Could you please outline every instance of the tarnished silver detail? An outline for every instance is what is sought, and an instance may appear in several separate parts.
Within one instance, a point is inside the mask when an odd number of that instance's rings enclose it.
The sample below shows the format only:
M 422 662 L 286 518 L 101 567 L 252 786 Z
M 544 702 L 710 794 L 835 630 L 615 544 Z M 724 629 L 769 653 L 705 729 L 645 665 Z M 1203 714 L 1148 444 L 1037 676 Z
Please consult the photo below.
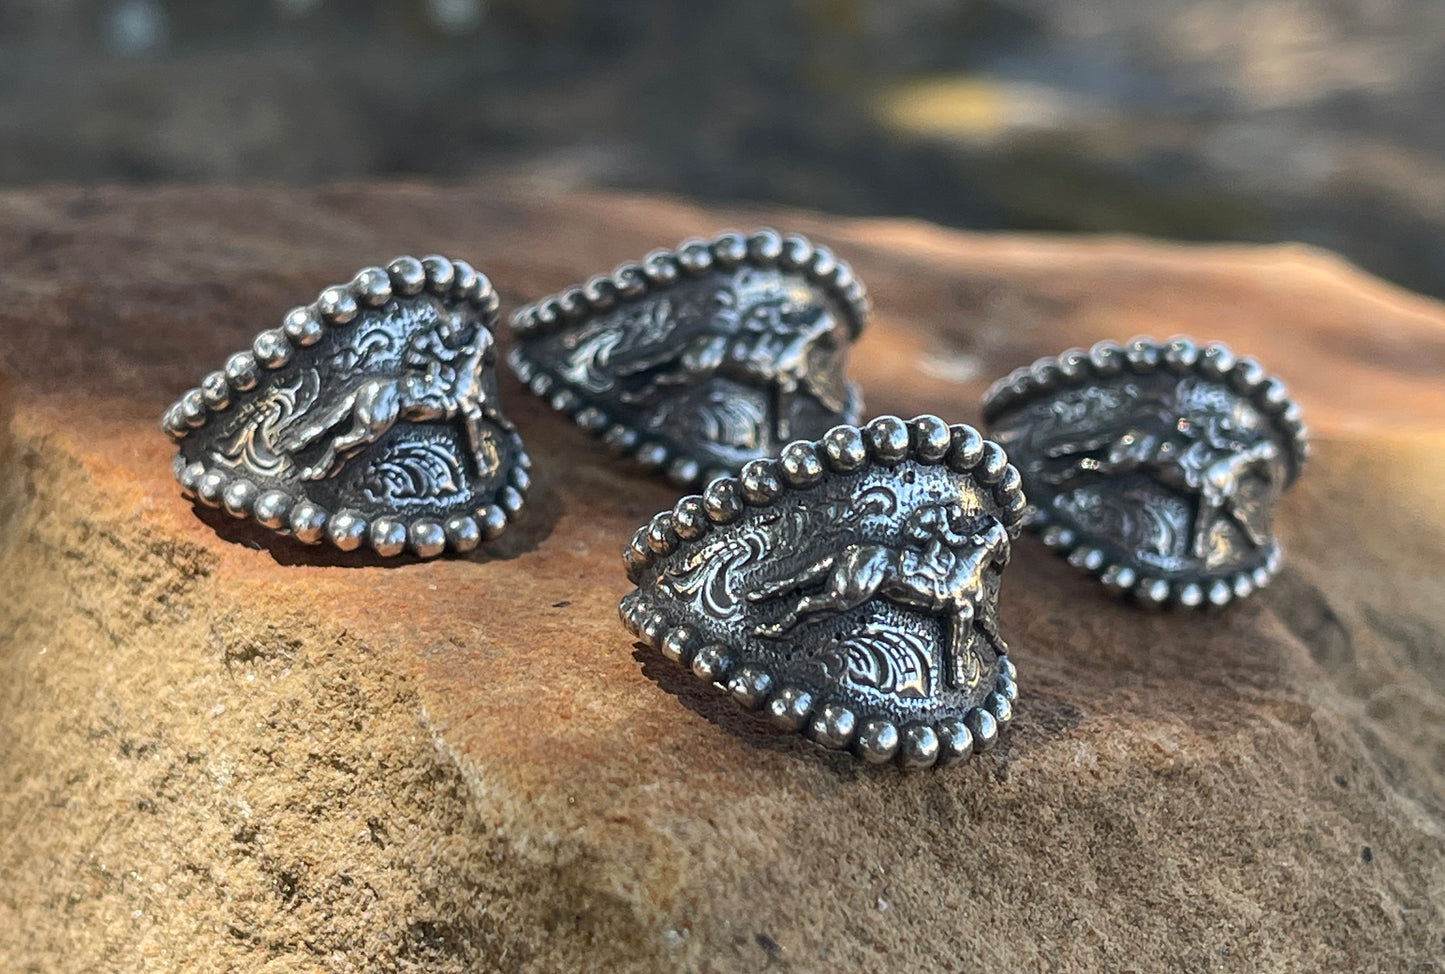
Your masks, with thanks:
M 344 551 L 366 546 L 387 557 L 408 551 L 422 558 L 471 549 L 497 536 L 522 506 L 531 464 L 516 429 L 499 408 L 494 367 L 499 300 L 489 281 L 466 263 L 435 256 L 420 259 L 399 257 L 386 268 L 364 268 L 350 283 L 324 289 L 315 303 L 290 311 L 279 328 L 262 331 L 250 349 L 236 354 L 166 411 L 162 426 L 179 445 L 174 469 L 186 495 L 310 544 L 327 540 Z
M 818 436 L 839 422 L 857 422 L 862 407 L 859 389 L 845 378 L 846 355 L 868 318 L 867 293 L 845 263 L 802 237 L 762 230 L 746 236 L 729 232 L 710 242 L 691 241 L 522 308 L 511 319 L 518 340 L 508 359 L 523 384 L 621 454 L 685 487 L 737 472 L 750 459 L 772 455 L 791 439 Z
M 971 428 L 924 415 L 908 422 L 884 416 L 863 427 L 837 426 L 818 440 L 791 442 L 777 459 L 752 460 L 738 478 L 719 478 L 640 528 L 624 556 L 629 577 L 637 587 L 621 601 L 621 618 L 639 638 L 781 728 L 800 731 L 827 748 L 850 748 L 864 760 L 920 767 L 965 757 L 994 743 L 998 726 L 1011 719 L 1018 690 L 998 621 L 999 586 L 1025 506 L 1018 476 L 1001 449 Z
M 991 432 L 1016 461 L 1031 504 L 1025 522 L 1071 562 L 1115 589 L 1131 592 L 1146 604 L 1222 605 L 1265 586 L 1280 566 L 1280 548 L 1273 534 L 1273 514 L 1282 492 L 1299 476 L 1308 455 L 1308 433 L 1282 382 L 1251 359 L 1237 359 L 1223 345 L 1176 338 L 1163 342 L 1138 337 L 1125 345 L 1103 341 L 1089 350 L 1073 349 L 1018 369 L 988 391 L 983 410 Z

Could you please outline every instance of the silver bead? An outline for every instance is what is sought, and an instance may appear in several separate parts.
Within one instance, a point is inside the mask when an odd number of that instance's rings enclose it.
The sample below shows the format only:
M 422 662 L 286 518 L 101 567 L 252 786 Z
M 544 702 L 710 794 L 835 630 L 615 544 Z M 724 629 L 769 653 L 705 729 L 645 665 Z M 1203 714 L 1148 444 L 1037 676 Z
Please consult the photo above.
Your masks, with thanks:
M 973 738 L 973 747 L 975 751 L 983 752 L 991 749 L 996 744 L 998 737 L 998 723 L 993 714 L 981 708 L 974 708 L 965 716 L 965 723 Z
M 984 454 L 984 439 L 977 430 L 969 426 L 954 426 L 950 428 L 951 443 L 947 461 L 951 469 L 960 472 L 970 472 L 982 461 Z
M 729 680 L 727 687 L 730 695 L 739 705 L 748 710 L 756 710 L 764 705 L 773 686 L 773 678 L 765 671 L 755 667 L 744 666 L 738 669 Z
M 347 288 L 338 286 L 324 290 L 319 297 L 316 305 L 317 311 L 323 321 L 335 327 L 350 323 L 356 316 L 359 310 L 356 299 Z
M 984 706 L 994 717 L 999 725 L 1007 725 L 1012 719 L 1013 714 L 1011 702 L 1005 695 L 996 691 L 986 696 Z
M 235 517 L 245 517 L 250 514 L 258 493 L 256 486 L 248 480 L 237 480 L 231 482 L 225 487 L 222 497 L 222 505 L 228 513 Z
M 258 367 L 256 359 L 253 353 L 248 351 L 235 354 L 227 360 L 224 369 L 228 381 L 236 391 L 248 391 L 256 386 L 258 379 Z
M 407 525 L 397 519 L 382 517 L 372 522 L 369 531 L 369 542 L 375 552 L 384 557 L 393 557 L 400 554 L 405 550 L 407 538 Z
M 314 310 L 308 306 L 293 308 L 283 320 L 282 329 L 290 342 L 299 347 L 305 347 L 315 344 L 324 333 L 324 325 Z
M 829 466 L 837 472 L 846 473 L 859 469 L 868 459 L 868 451 L 861 432 L 857 428 L 849 426 L 840 426 L 829 431 L 822 440 L 823 454 Z
M 713 262 L 713 255 L 711 250 L 704 241 L 693 240 L 682 243 L 678 250 L 678 265 L 687 273 L 694 275 L 700 275 L 711 269 Z
M 445 296 L 450 294 L 455 280 L 456 270 L 452 261 L 445 257 L 438 255 L 431 255 L 420 259 L 425 272 L 427 289 L 436 294 Z
M 721 479 L 709 484 L 702 494 L 704 512 L 710 521 L 719 524 L 729 523 L 742 514 L 743 506 L 739 486 L 736 481 Z
M 940 738 L 936 730 L 928 725 L 915 723 L 905 727 L 902 732 L 900 762 L 904 768 L 924 768 L 932 766 L 939 760 L 942 750 Z
M 222 502 L 226 481 L 222 475 L 215 471 L 208 471 L 197 480 L 196 491 L 198 499 L 207 506 L 218 507 Z
M 334 545 L 343 551 L 352 551 L 358 549 L 366 538 L 368 527 L 365 519 L 354 513 L 344 511 L 333 515 L 328 522 L 326 528 L 327 536 Z
M 725 646 L 710 644 L 699 649 L 693 658 L 691 665 L 693 672 L 699 679 L 709 683 L 724 682 L 733 666 L 733 662 Z
M 813 443 L 805 441 L 795 441 L 784 448 L 777 462 L 777 469 L 787 483 L 797 487 L 805 487 L 819 482 L 824 474 L 824 468 L 817 449 Z
M 864 721 L 859 727 L 855 747 L 860 757 L 870 763 L 879 764 L 891 761 L 898 753 L 900 745 L 900 735 L 897 726 L 888 720 L 874 718 Z
M 672 516 L 673 529 L 680 540 L 696 540 L 707 531 L 708 521 L 704 510 L 702 497 L 698 495 L 690 495 L 679 500 L 673 509 Z
M 423 519 L 412 523 L 407 533 L 408 543 L 414 554 L 421 558 L 432 558 L 444 553 L 447 543 L 447 532 L 439 521 Z
M 974 747 L 973 734 L 965 720 L 951 718 L 942 721 L 937 725 L 936 732 L 939 743 L 938 763 L 947 764 L 966 760 L 973 755 Z
M 504 532 L 508 522 L 507 514 L 499 505 L 494 504 L 483 507 L 479 512 L 478 519 L 481 537 L 483 542 L 494 540 Z
M 672 483 L 681 487 L 685 487 L 697 482 L 700 475 L 700 464 L 694 459 L 690 457 L 676 457 L 667 468 L 667 479 Z
M 279 529 L 288 524 L 291 511 L 291 498 L 281 490 L 270 490 L 260 494 L 256 499 L 252 509 L 253 515 L 260 524 L 271 529 Z
M 201 398 L 206 407 L 212 410 L 222 410 L 228 407 L 230 403 L 231 390 L 224 372 L 216 371 L 206 375 L 200 386 Z M 181 404 L 184 416 L 186 412 L 185 399 Z
M 367 267 L 358 272 L 350 283 L 350 289 L 362 306 L 374 308 L 385 305 L 393 296 L 391 279 L 387 271 L 379 267 Z
M 252 349 L 258 363 L 264 368 L 275 369 L 287 363 L 291 355 L 291 347 L 284 331 L 280 329 L 271 329 L 260 333 L 254 341 Z
M 426 270 L 421 261 L 411 257 L 398 257 L 387 265 L 393 293 L 404 296 L 415 296 L 425 289 L 427 281 Z
M 800 730 L 811 715 L 814 699 L 809 692 L 794 687 L 783 687 L 777 691 L 768 699 L 765 709 L 767 717 L 776 726 L 783 730 L 794 731 Z
M 952 445 L 952 431 L 947 423 L 936 416 L 924 415 L 915 418 L 908 423 L 913 453 L 921 461 L 927 463 L 935 463 L 943 461 L 947 457 Z
M 291 532 L 296 539 L 304 543 L 311 544 L 319 543 L 326 534 L 326 528 L 329 522 L 329 512 L 317 505 L 308 501 L 302 501 L 292 508 L 289 521 Z
M 751 461 L 744 465 L 739 478 L 739 489 L 745 502 L 754 505 L 765 505 L 775 498 L 784 489 L 773 460 L 759 459 Z
M 721 235 L 714 241 L 712 248 L 716 264 L 726 269 L 730 269 L 742 263 L 747 258 L 747 241 L 742 235 L 734 232 L 729 232 Z
M 865 440 L 869 456 L 877 462 L 887 465 L 899 463 L 908 456 L 910 447 L 910 437 L 907 425 L 896 417 L 879 417 L 868 424 L 864 431 Z
M 664 657 L 674 662 L 683 663 L 688 663 L 692 651 L 695 647 L 697 642 L 697 635 L 692 628 L 684 626 L 679 626 L 668 631 L 662 639 L 658 648 Z
M 857 721 L 853 711 L 837 704 L 829 703 L 821 707 L 813 716 L 809 725 L 809 735 L 816 743 L 831 749 L 842 749 L 848 747 L 852 740 L 856 730 Z
M 464 553 L 474 550 L 479 544 L 481 540 L 480 528 L 475 517 L 468 515 L 456 515 L 446 520 L 444 528 L 447 543 L 455 550 L 460 553 Z

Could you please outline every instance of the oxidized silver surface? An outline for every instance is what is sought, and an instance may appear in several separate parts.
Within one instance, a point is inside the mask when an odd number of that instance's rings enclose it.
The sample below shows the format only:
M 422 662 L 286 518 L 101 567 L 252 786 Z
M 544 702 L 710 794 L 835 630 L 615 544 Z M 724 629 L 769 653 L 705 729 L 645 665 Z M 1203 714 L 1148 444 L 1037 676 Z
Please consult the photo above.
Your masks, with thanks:
M 685 487 L 735 472 L 748 460 L 771 455 L 792 439 L 818 436 L 839 422 L 856 422 L 862 408 L 859 390 L 844 377 L 848 349 L 865 325 L 868 312 L 866 291 L 844 262 L 803 238 L 762 230 L 747 236 L 727 232 L 711 242 L 687 241 L 674 252 L 663 251 L 518 310 L 511 321 L 518 340 L 508 360 L 519 377 L 532 391 L 623 455 Z
M 493 364 L 499 300 L 488 279 L 463 262 L 433 257 L 396 259 L 387 266 L 362 269 L 350 283 L 325 289 L 313 304 L 291 310 L 280 327 L 260 333 L 250 349 L 236 354 L 166 411 L 163 428 L 179 444 L 174 471 L 186 495 L 307 543 L 328 541 L 344 551 L 366 546 L 387 557 L 408 551 L 421 557 L 468 550 L 499 535 L 524 504 L 530 463 L 518 433 L 499 408 Z
M 1283 384 L 1250 358 L 1236 359 L 1225 346 L 1177 338 L 1162 343 L 1142 337 L 1124 345 L 1103 341 L 1088 351 L 1074 349 L 1017 370 L 993 386 L 983 408 L 990 430 L 1019 467 L 1031 505 L 1026 521 L 1054 548 L 1110 586 L 1133 593 L 1146 603 L 1225 604 L 1267 584 L 1280 565 L 1281 550 L 1273 534 L 1274 510 L 1283 491 L 1299 476 L 1309 451 L 1306 429 Z
M 823 747 L 851 750 L 871 762 L 917 767 L 961 759 L 995 744 L 1000 726 L 1010 721 L 1017 690 L 998 620 L 999 586 L 1025 506 L 1019 476 L 1002 449 L 971 428 L 924 415 L 908 422 L 884 416 L 863 427 L 838 426 L 816 441 L 793 441 L 775 459 L 750 460 L 738 478 L 721 478 L 640 528 L 624 558 L 636 589 L 621 600 L 621 619 L 639 638 L 781 728 L 801 732 Z

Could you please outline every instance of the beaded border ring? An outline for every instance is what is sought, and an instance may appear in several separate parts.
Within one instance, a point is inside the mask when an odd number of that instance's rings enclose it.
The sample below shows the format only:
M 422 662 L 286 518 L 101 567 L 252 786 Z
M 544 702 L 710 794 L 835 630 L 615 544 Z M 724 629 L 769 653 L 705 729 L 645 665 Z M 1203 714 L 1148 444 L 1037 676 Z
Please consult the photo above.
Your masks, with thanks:
M 1308 430 L 1284 383 L 1252 358 L 1237 358 L 1221 343 L 1201 344 L 1182 336 L 1162 342 L 1141 336 L 1124 344 L 1108 341 L 1037 360 L 996 382 L 985 395 L 984 415 L 992 435 L 1005 445 L 1022 472 L 1031 503 L 1025 522 L 1050 547 L 1115 591 L 1130 593 L 1147 605 L 1222 606 L 1266 586 L 1281 566 L 1281 549 L 1272 532 L 1273 508 L 1281 493 L 1299 477 L 1309 454 Z
M 803 237 L 764 229 L 746 235 L 727 231 L 711 241 L 692 239 L 518 309 L 510 320 L 516 340 L 507 360 L 524 386 L 600 440 L 616 455 L 629 457 L 680 486 L 698 485 L 739 470 L 746 460 L 773 454 L 793 438 L 819 435 L 838 422 L 857 423 L 862 409 L 861 391 L 844 376 L 846 353 L 866 325 L 870 308 L 866 290 L 845 261 Z
M 1017 675 L 998 630 L 997 602 L 1002 572 L 1025 509 L 1020 476 L 1002 449 L 970 427 L 923 415 L 908 422 L 885 415 L 862 427 L 838 426 L 816 441 L 793 441 L 776 458 L 750 461 L 737 478 L 717 478 L 699 495 L 686 496 L 638 530 L 624 556 L 628 577 L 637 587 L 620 601 L 621 621 L 643 642 L 783 730 L 799 732 L 826 749 L 847 749 L 870 763 L 894 763 L 911 768 L 947 763 L 990 749 L 1013 714 Z
M 264 331 L 165 411 L 162 426 L 178 447 L 173 469 L 185 496 L 311 545 L 326 541 L 346 552 L 365 546 L 388 558 L 407 551 L 421 558 L 468 551 L 499 536 L 525 505 L 531 463 L 518 432 L 498 406 L 494 368 L 499 299 L 489 280 L 465 262 L 434 255 L 423 258 L 398 257 L 385 267 L 365 267 L 348 283 L 325 288 L 314 303 L 290 310 L 279 327 Z

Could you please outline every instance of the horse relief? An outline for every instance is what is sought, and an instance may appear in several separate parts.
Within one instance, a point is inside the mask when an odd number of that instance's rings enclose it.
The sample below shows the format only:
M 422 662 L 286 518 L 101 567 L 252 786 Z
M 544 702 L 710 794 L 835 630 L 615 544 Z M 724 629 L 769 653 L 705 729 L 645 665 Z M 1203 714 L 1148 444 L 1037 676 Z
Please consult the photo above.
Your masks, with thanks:
M 1250 516 L 1252 511 L 1240 502 L 1246 477 L 1257 477 L 1273 490 L 1279 466 L 1280 450 L 1263 430 L 1258 414 L 1240 400 L 1185 381 L 1167 401 L 1141 410 L 1127 425 L 1046 449 L 1040 475 L 1044 482 L 1061 491 L 1139 471 L 1195 500 L 1195 515 L 1189 530 L 1188 551 L 1199 560 L 1209 557 L 1214 524 L 1222 517 L 1227 518 L 1255 548 L 1269 544 L 1269 533 Z
M 489 472 L 497 462 L 495 448 L 485 433 L 483 421 L 496 415 L 484 392 L 483 375 L 495 358 L 493 333 L 476 322 L 463 327 L 456 312 L 443 313 L 434 326 L 411 337 L 402 356 L 402 370 L 366 378 L 334 402 L 295 416 L 278 438 L 279 451 L 294 457 L 321 442 L 325 447 L 316 459 L 300 471 L 302 479 L 319 480 L 336 475 L 350 456 L 384 436 L 398 421 L 417 422 L 463 419 L 471 452 L 481 473 Z
M 989 625 L 975 609 L 984 595 L 985 574 L 989 571 L 1001 572 L 1010 558 L 1009 536 L 1000 522 L 990 517 L 985 527 L 969 534 L 964 514 L 957 504 L 929 504 L 911 514 L 902 527 L 903 543 L 896 546 L 856 542 L 821 558 L 798 573 L 761 586 L 747 595 L 750 602 L 762 603 L 788 596 L 787 608 L 779 620 L 754 627 L 755 635 L 780 640 L 813 615 L 844 613 L 877 598 L 945 619 L 945 672 L 952 687 L 960 688 L 968 682 L 975 624 Z M 985 632 L 998 649 L 1004 644 L 996 631 Z

